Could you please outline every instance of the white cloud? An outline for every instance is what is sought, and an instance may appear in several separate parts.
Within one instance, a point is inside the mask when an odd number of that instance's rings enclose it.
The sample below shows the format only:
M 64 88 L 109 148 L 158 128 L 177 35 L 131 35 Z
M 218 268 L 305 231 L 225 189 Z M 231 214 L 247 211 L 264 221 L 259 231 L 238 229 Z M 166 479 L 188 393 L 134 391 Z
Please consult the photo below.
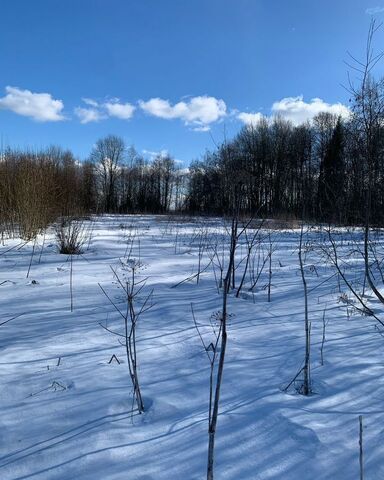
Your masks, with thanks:
M 208 125 L 202 125 L 200 126 L 196 126 L 192 128 L 193 131 L 200 132 L 205 132 L 210 131 L 210 126 Z
M 164 100 L 159 98 L 153 98 L 146 102 L 139 100 L 139 105 L 141 109 L 150 114 L 161 118 L 170 119 L 177 118 L 178 114 L 176 113 L 175 108 L 171 106 L 168 100 Z
M 143 149 L 142 152 L 145 155 L 152 161 L 153 160 L 157 157 L 165 158 L 169 155 L 169 151 L 167 149 L 163 149 L 159 151 L 154 151 Z
M 79 107 L 75 108 L 75 113 L 79 118 L 81 123 L 83 124 L 100 121 L 109 117 L 115 117 L 121 119 L 129 119 L 132 117 L 136 107 L 128 103 L 120 103 L 119 98 L 113 98 L 102 103 L 90 98 L 86 97 L 81 100 L 90 107 Z
M 259 112 L 250 113 L 244 112 L 240 112 L 237 116 L 238 119 L 242 121 L 245 125 L 255 125 L 260 122 L 260 120 L 265 117 Z
M 142 154 L 146 157 L 151 161 L 152 161 L 159 157 L 163 159 L 168 157 L 169 156 L 173 159 L 174 163 L 179 165 L 184 165 L 184 161 L 173 157 L 167 149 L 163 149 L 158 151 L 155 151 L 143 149 Z
M 93 122 L 97 122 L 107 117 L 101 112 L 101 111 L 96 108 L 89 108 L 77 107 L 74 111 L 80 120 L 80 123 L 85 124 Z
M 139 105 L 142 110 L 151 115 L 165 119 L 182 119 L 186 125 L 191 125 L 201 130 L 205 131 L 209 129 L 208 125 L 219 120 L 227 114 L 226 109 L 226 103 L 222 100 L 207 96 L 191 97 L 188 101 L 181 101 L 173 105 L 167 100 L 159 98 L 153 98 L 147 101 L 140 101 Z
M 118 99 L 107 102 L 103 104 L 103 106 L 107 112 L 109 116 L 118 118 L 123 119 L 129 119 L 132 117 L 135 110 L 135 107 L 129 103 L 120 103 Z
M 303 100 L 303 95 L 295 97 L 287 97 L 273 103 L 272 108 L 272 114 L 279 115 L 291 121 L 296 125 L 301 124 L 307 121 L 313 119 L 314 116 L 321 112 L 327 112 L 347 118 L 350 116 L 350 109 L 341 103 L 329 104 L 318 98 L 311 99 L 308 103 Z
M 346 118 L 350 116 L 351 112 L 348 107 L 340 103 L 329 104 L 318 98 L 312 98 L 309 102 L 305 102 L 302 95 L 295 97 L 287 97 L 273 103 L 271 110 L 272 116 L 280 116 L 290 121 L 296 126 L 311 120 L 320 112 L 328 112 Z M 272 118 L 271 116 L 266 116 L 259 112 L 238 112 L 234 111 L 235 116 L 246 125 L 256 125 L 260 120 L 264 118 L 268 120 Z
M 17 114 L 28 117 L 40 122 L 58 121 L 65 120 L 65 118 L 62 113 L 64 106 L 63 101 L 53 99 L 50 93 L 34 93 L 29 90 L 23 90 L 16 87 L 7 86 L 5 89 L 6 91 L 6 96 L 0 98 L 0 109 L 10 110 Z
M 94 107 L 98 107 L 98 102 L 90 98 L 83 97 L 82 100 L 84 103 L 90 106 Z
M 366 9 L 366 14 L 371 15 L 379 14 L 384 12 L 384 7 L 383 7 L 378 6 L 374 7 Z

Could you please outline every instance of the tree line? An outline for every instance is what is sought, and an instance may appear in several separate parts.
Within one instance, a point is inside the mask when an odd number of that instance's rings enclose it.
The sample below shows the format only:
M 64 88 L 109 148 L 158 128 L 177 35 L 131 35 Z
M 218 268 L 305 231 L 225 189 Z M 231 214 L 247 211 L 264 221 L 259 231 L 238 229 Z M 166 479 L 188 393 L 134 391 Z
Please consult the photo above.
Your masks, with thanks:
M 55 147 L 38 152 L 7 149 L 0 155 L 0 222 L 2 234 L 16 231 L 24 238 L 30 239 L 58 218 L 93 213 L 166 213 L 171 211 L 201 214 L 231 215 L 235 203 L 241 214 L 306 219 L 328 223 L 381 225 L 384 219 L 384 81 L 376 81 L 367 69 L 358 88 L 351 87 L 351 114 L 347 119 L 325 112 L 317 114 L 311 121 L 297 126 L 280 116 L 272 119 L 262 118 L 255 124 L 246 126 L 230 141 L 224 141 L 202 158 L 191 163 L 188 169 L 182 169 L 171 155 L 158 154 L 152 161 L 146 159 L 132 147 L 128 148 L 120 137 L 110 135 L 97 141 L 87 161 L 79 162 L 70 151 Z
M 24 151 L 8 148 L 0 154 L 0 226 L 2 236 L 17 234 L 26 239 L 31 239 L 59 218 L 82 216 L 92 213 L 165 213 L 172 209 L 179 211 L 183 209 L 185 185 L 186 180 L 185 175 L 171 156 L 159 154 L 151 161 L 145 159 L 132 147 L 127 149 L 122 139 L 116 136 L 110 135 L 97 141 L 87 161 L 78 162 L 71 151 L 53 147 L 40 151 Z
M 245 127 L 231 142 L 223 142 L 215 151 L 206 153 L 204 159 L 191 163 L 187 204 L 187 209 L 194 212 L 225 214 L 230 211 L 234 195 L 240 195 L 241 211 L 251 215 L 255 212 L 268 217 L 304 218 L 323 222 L 346 224 L 359 224 L 364 222 L 368 185 L 371 191 L 372 221 L 379 223 L 383 220 L 384 194 L 382 178 L 384 170 L 384 118 L 372 129 L 370 141 L 372 151 L 369 157 L 366 153 L 366 144 L 358 116 L 352 114 L 348 121 L 329 113 L 320 113 L 310 122 L 297 126 L 282 118 L 276 118 L 271 121 L 262 118 L 257 124 Z

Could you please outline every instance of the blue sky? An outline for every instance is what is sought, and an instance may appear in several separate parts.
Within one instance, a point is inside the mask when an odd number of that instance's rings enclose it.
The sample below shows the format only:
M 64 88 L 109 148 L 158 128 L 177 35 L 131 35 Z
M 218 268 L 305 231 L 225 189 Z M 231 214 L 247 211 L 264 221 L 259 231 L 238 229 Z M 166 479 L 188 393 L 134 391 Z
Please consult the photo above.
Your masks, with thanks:
M 347 50 L 360 57 L 363 53 L 369 23 L 373 12 L 378 20 L 384 20 L 384 1 L 338 0 L 23 0 L 1 0 L 0 31 L 0 131 L 4 145 L 37 148 L 55 144 L 70 148 L 81 159 L 86 158 L 97 139 L 110 133 L 119 135 L 142 152 L 167 151 L 187 164 L 226 136 L 231 137 L 247 122 L 255 121 L 260 114 L 280 113 L 298 123 L 324 108 L 346 115 L 349 95 L 341 85 L 347 83 Z M 378 51 L 383 44 L 384 31 L 383 27 L 376 35 L 375 44 Z M 381 75 L 384 69 L 380 64 L 376 74 Z

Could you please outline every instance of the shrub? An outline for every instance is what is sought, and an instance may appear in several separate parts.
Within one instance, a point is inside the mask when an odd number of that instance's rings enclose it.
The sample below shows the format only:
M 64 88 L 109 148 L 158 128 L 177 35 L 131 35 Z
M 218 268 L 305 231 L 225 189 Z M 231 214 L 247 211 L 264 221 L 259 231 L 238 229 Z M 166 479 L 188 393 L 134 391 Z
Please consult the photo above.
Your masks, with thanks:
M 83 250 L 84 245 L 88 239 L 89 233 L 82 219 L 68 218 L 62 217 L 55 227 L 56 237 L 60 254 L 81 254 Z

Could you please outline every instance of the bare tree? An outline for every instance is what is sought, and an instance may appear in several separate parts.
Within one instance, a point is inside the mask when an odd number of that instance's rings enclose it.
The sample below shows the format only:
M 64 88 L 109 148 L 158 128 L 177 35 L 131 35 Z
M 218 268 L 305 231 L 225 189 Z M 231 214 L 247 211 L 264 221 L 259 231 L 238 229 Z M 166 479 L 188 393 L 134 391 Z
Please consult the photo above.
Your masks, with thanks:
M 248 234 L 248 229 L 245 230 L 244 233 L 246 244 L 246 256 L 245 265 L 240 283 L 236 293 L 236 297 L 239 297 L 244 284 L 250 263 L 253 250 L 257 244 L 260 248 L 260 243 L 259 232 L 263 225 L 264 221 L 263 219 L 258 226 L 254 231 L 252 235 Z
M 207 475 L 207 480 L 213 480 L 215 438 L 218 414 L 221 389 L 224 368 L 227 339 L 227 299 L 232 270 L 234 264 L 236 248 L 238 240 L 238 218 L 237 216 L 232 219 L 231 234 L 231 241 L 230 248 L 228 269 L 223 281 L 223 292 L 222 307 L 219 338 L 221 340 L 216 343 L 220 345 L 220 354 L 219 354 L 216 378 L 211 380 L 211 393 L 214 388 L 214 393 L 209 396 L 211 397 L 209 412 L 209 427 L 208 431 L 209 435 L 208 456 Z
M 120 166 L 124 158 L 125 150 L 125 144 L 123 139 L 117 136 L 111 135 L 98 140 L 91 153 L 91 159 L 95 164 L 97 171 L 104 203 L 104 212 L 112 212 L 116 210 L 117 206 L 117 194 L 116 189 Z
M 369 286 L 379 301 L 384 305 L 384 297 L 377 288 L 371 272 L 371 263 L 370 254 L 372 250 L 370 243 L 370 237 L 371 221 L 373 210 L 377 208 L 375 198 L 380 187 L 381 177 L 380 171 L 381 165 L 380 159 L 384 153 L 383 131 L 384 113 L 384 79 L 375 80 L 372 73 L 374 68 L 384 58 L 384 52 L 374 53 L 373 46 L 374 35 L 382 24 L 377 24 L 374 18 L 369 27 L 364 59 L 360 60 L 350 55 L 353 63 L 349 65 L 359 76 L 359 83 L 357 87 L 351 80 L 348 87 L 353 98 L 353 130 L 362 160 L 365 209 L 364 224 L 364 257 L 365 277 Z M 356 295 L 352 288 L 352 294 Z
M 213 480 L 214 476 L 214 467 L 215 439 L 219 409 L 221 389 L 222 385 L 225 360 L 227 341 L 227 321 L 228 317 L 227 302 L 236 251 L 240 235 L 245 231 L 246 227 L 239 231 L 238 209 L 232 219 L 231 226 L 229 257 L 226 274 L 223 280 L 222 299 L 222 311 L 213 315 L 214 319 L 219 322 L 219 327 L 218 331 L 214 330 L 215 338 L 207 347 L 197 325 L 192 306 L 192 312 L 195 324 L 201 340 L 210 362 L 209 410 L 208 427 L 209 442 L 208 447 L 207 476 L 207 480 Z

